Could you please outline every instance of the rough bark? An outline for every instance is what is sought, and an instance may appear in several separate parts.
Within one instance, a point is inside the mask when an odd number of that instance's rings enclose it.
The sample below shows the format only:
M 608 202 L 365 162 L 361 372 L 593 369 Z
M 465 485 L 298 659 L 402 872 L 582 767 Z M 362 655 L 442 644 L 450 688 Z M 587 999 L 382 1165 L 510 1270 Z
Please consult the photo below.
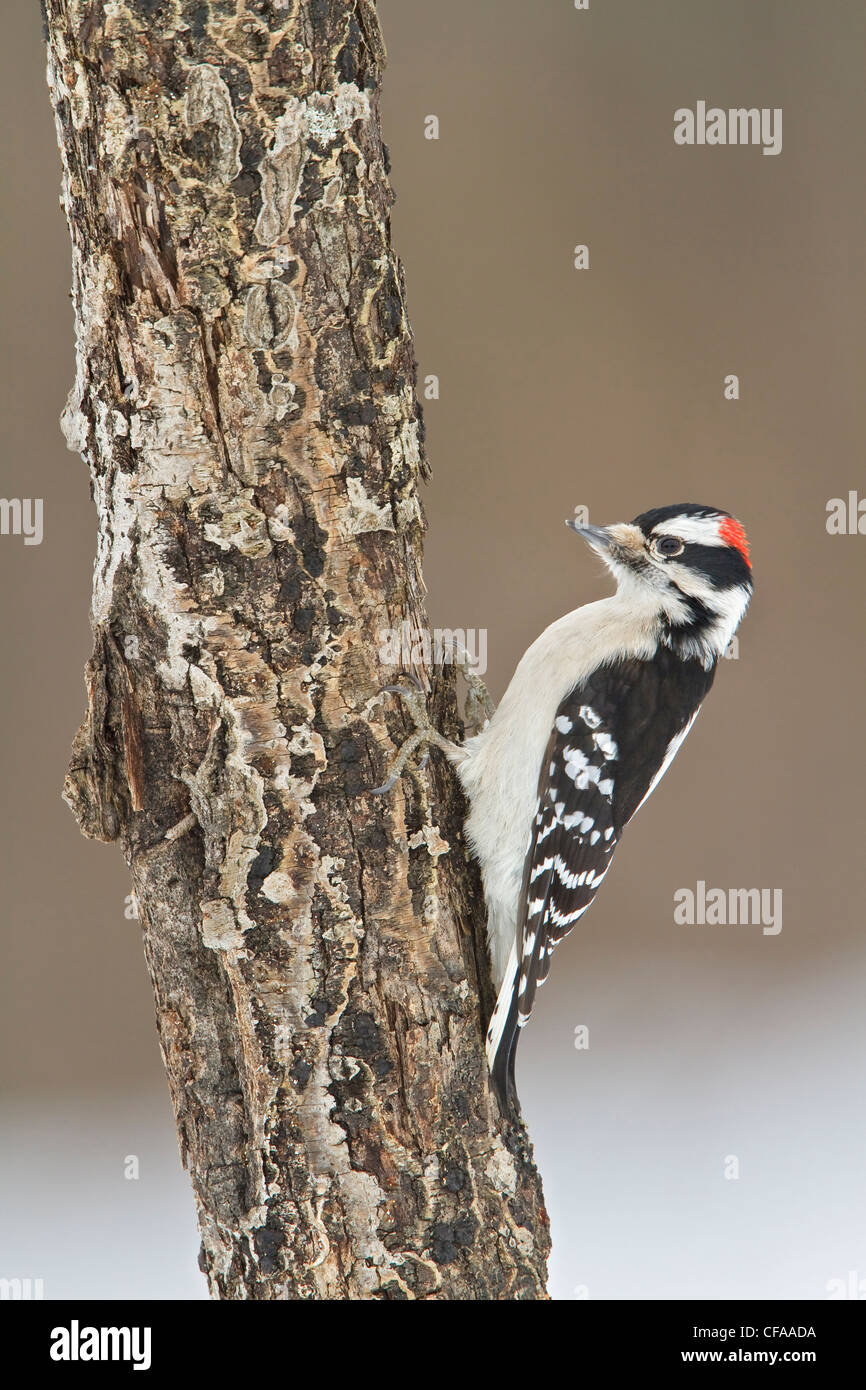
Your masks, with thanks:
M 213 1295 L 227 1298 L 543 1298 L 548 1225 L 525 1131 L 502 1121 L 489 1089 L 482 1044 L 489 991 L 478 880 L 464 853 L 461 794 L 439 757 L 384 798 L 366 797 L 407 728 L 378 658 L 382 628 L 424 627 L 419 481 L 427 471 L 401 269 L 389 242 L 390 190 L 376 104 L 385 51 L 370 0 L 45 0 L 50 82 L 63 163 L 63 197 L 72 237 L 78 368 L 63 423 L 69 445 L 88 461 L 98 516 L 87 712 L 74 746 L 65 792 L 86 835 L 120 841 L 131 871 L 182 1152 L 197 1198 L 204 1267 Z M 440 682 L 436 716 L 455 729 L 454 680 Z

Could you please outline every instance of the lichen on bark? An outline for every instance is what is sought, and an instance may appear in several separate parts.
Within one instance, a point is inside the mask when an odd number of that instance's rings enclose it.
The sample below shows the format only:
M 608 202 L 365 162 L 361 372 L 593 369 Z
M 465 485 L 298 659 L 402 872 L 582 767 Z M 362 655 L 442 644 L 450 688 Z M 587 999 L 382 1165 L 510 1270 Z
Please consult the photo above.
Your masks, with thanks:
M 499 1116 L 483 1063 L 483 1029 L 490 1002 L 479 883 L 462 841 L 463 801 L 447 767 L 414 772 L 389 799 L 366 796 L 405 730 L 378 659 L 381 630 L 424 626 L 420 484 L 427 470 L 402 272 L 390 243 L 391 192 L 377 109 L 384 49 L 372 0 L 45 0 L 50 82 L 63 164 L 63 198 L 72 237 L 77 367 L 63 422 L 68 444 L 88 461 L 98 522 L 86 719 L 75 741 L 65 792 L 86 834 L 121 843 L 132 874 L 180 1141 L 197 1200 L 204 1267 L 213 1295 L 228 1298 L 543 1298 L 548 1236 L 541 1191 L 524 1130 Z M 453 679 L 436 682 L 436 716 L 456 731 Z

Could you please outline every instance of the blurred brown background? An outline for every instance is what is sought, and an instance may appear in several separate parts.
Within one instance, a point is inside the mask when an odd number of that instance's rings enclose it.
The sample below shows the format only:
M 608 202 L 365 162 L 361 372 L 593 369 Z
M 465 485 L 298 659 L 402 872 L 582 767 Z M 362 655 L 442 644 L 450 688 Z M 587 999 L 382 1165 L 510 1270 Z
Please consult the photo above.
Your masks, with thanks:
M 562 524 L 579 504 L 600 524 L 680 499 L 717 504 L 742 517 L 751 538 L 758 591 L 739 642 L 677 764 L 629 832 L 598 903 L 563 948 L 521 1047 L 518 1078 L 546 1187 L 554 1237 L 553 1290 L 558 1298 L 825 1297 L 834 1278 L 866 1290 L 863 1085 L 864 1023 L 863 599 L 866 537 L 826 534 L 826 501 L 865 486 L 863 458 L 865 12 L 857 0 L 640 3 L 494 0 L 378 0 L 390 58 L 382 110 L 397 198 L 393 235 L 404 262 L 421 376 L 438 375 L 441 398 L 424 403 L 432 466 L 426 570 L 433 624 L 488 630 L 490 687 L 498 698 L 527 642 L 560 613 L 609 591 L 599 565 Z M 4 14 L 0 212 L 2 496 L 45 498 L 44 544 L 0 536 L 0 588 L 7 669 L 2 691 L 3 1133 L 0 1276 L 41 1278 L 52 1295 L 203 1297 L 191 1197 L 178 1164 L 137 926 L 123 914 L 129 884 L 119 851 L 84 841 L 58 792 L 82 709 L 95 522 L 85 466 L 66 450 L 56 422 L 73 376 L 69 254 L 36 3 Z M 783 149 L 675 147 L 672 112 L 701 100 L 724 107 L 783 107 Z M 697 883 L 784 891 L 784 928 L 675 926 L 672 894 Z M 741 400 L 723 399 L 726 374 L 739 374 Z M 589 245 L 590 270 L 572 269 L 576 244 Z M 128 1154 L 140 1159 L 138 1182 L 122 1176 Z M 590 1050 L 574 1050 L 577 1026 L 589 1026 Z M 439 141 L 424 139 L 427 115 L 439 117 Z M 739 1158 L 740 1179 L 724 1178 L 727 1156 Z

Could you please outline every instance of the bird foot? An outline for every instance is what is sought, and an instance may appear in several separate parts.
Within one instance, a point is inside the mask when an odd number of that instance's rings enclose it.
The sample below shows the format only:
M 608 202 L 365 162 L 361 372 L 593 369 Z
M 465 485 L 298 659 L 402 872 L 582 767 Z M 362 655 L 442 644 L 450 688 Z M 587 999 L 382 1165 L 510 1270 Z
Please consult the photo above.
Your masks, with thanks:
M 415 726 L 415 730 L 403 744 L 388 768 L 385 782 L 380 786 L 370 789 L 370 794 L 384 794 L 392 790 L 416 750 L 426 745 L 434 745 L 452 757 L 460 755 L 460 747 L 440 734 L 432 725 L 427 714 L 425 693 L 423 687 L 416 677 L 410 675 L 406 678 L 411 680 L 415 688 L 409 689 L 402 685 L 387 685 L 382 690 L 401 696 Z M 429 754 L 426 750 L 418 764 L 419 770 L 426 764 Z

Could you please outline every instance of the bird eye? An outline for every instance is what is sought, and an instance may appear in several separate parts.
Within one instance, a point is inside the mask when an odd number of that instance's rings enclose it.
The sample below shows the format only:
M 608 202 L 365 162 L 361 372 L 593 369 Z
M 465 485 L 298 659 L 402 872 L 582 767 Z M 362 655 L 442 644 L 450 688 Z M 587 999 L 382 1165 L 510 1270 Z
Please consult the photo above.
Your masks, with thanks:
M 684 548 L 683 542 L 677 538 L 672 536 L 668 536 L 659 538 L 656 544 L 656 548 L 658 553 L 666 557 L 671 557 L 680 554 Z

